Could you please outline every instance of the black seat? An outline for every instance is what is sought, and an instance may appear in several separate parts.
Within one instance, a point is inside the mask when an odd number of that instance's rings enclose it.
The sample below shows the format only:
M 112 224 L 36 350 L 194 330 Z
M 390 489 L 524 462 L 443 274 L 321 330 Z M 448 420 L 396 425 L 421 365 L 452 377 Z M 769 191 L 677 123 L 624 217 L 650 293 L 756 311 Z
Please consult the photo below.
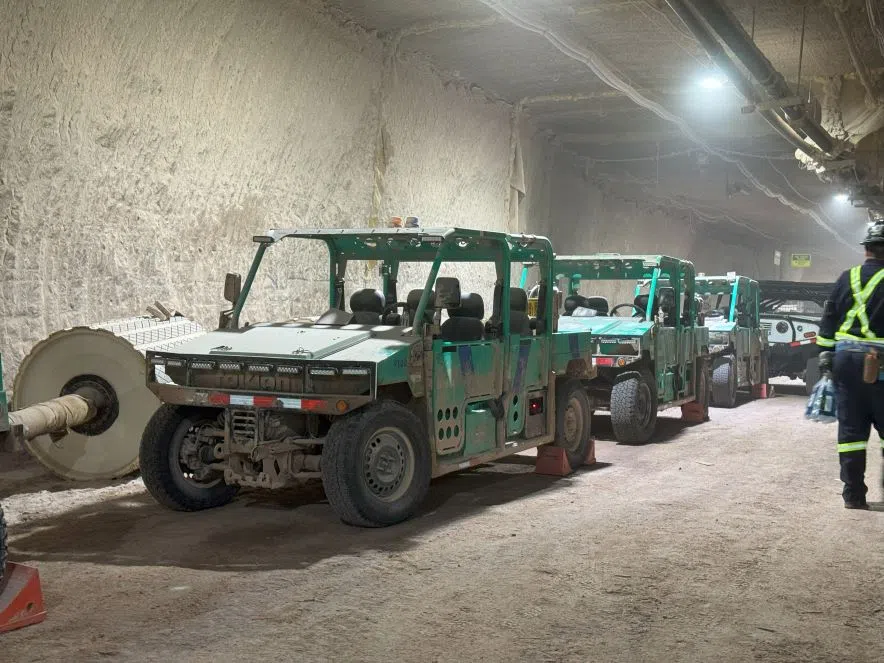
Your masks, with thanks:
M 664 316 L 663 324 L 666 326 L 675 326 L 676 322 L 675 317 L 676 304 L 675 291 L 673 287 L 661 287 L 659 290 L 659 306 Z
M 602 296 L 593 296 L 585 298 L 586 302 L 584 306 L 595 310 L 599 316 L 608 316 L 610 309 L 610 307 L 608 299 Z
M 510 334 L 531 335 L 530 317 L 528 314 L 528 296 L 522 288 L 510 287 Z
M 367 325 L 377 325 L 381 324 L 381 317 L 384 311 L 385 305 L 385 296 L 379 291 L 371 289 L 362 289 L 353 293 L 350 298 L 350 307 L 353 314 L 353 323 Z
M 635 317 L 644 317 L 647 310 L 649 299 L 649 295 L 644 294 L 636 296 L 633 303 L 636 309 Z M 655 296 L 651 314 L 652 318 L 656 316 L 659 308 L 659 300 L 657 296 Z
M 577 294 L 572 294 L 567 297 L 564 302 L 564 316 L 571 316 L 576 308 L 591 308 L 589 305 L 588 298 L 582 296 Z
M 405 309 L 408 314 L 409 325 L 415 325 L 415 316 L 419 303 L 424 291 L 421 289 L 414 289 L 409 292 L 406 299 L 406 305 Z M 426 324 L 432 324 L 434 317 L 433 303 L 435 298 L 435 292 L 431 290 L 428 305 L 424 313 L 424 320 Z
M 466 342 L 482 340 L 484 331 L 484 325 L 482 321 L 484 314 L 484 303 L 480 295 L 476 293 L 461 293 L 461 304 L 459 308 L 447 310 L 449 317 L 441 326 L 440 333 L 442 340 L 452 342 Z

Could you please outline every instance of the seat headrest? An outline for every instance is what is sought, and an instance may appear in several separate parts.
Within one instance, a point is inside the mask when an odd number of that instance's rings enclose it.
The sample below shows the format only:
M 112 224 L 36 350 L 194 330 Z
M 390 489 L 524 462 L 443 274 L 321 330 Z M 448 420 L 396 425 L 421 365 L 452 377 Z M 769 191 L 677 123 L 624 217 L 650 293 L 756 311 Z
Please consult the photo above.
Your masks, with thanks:
M 461 292 L 459 280 L 453 277 L 437 277 L 436 282 L 434 308 L 456 308 L 453 303 L 461 301 Z
M 675 303 L 675 292 L 674 288 L 668 287 L 661 287 L 659 290 L 659 301 L 661 306 L 664 310 L 668 310 L 674 307 Z
M 593 309 L 601 315 L 607 315 L 610 309 L 608 299 L 602 296 L 592 296 L 586 298 L 586 307 Z
M 528 308 L 528 297 L 525 291 L 522 288 L 512 287 L 510 289 L 510 309 L 513 311 L 527 312 Z
M 569 295 L 564 302 L 564 310 L 569 314 L 579 307 L 583 307 L 588 308 L 586 298 L 580 295 Z
M 350 298 L 350 307 L 351 311 L 355 312 L 359 311 L 364 312 L 370 312 L 380 314 L 384 313 L 385 303 L 385 297 L 380 291 L 372 289 L 362 289 L 353 293 Z
M 453 309 L 448 309 L 449 317 L 472 318 L 480 320 L 484 318 L 484 303 L 482 298 L 478 293 L 461 293 L 461 304 L 459 308 Z
M 409 292 L 406 299 L 406 303 L 411 310 L 416 310 L 424 291 L 421 289 L 414 289 Z M 431 290 L 430 293 L 430 297 L 428 307 L 432 308 L 435 297 L 435 291 Z

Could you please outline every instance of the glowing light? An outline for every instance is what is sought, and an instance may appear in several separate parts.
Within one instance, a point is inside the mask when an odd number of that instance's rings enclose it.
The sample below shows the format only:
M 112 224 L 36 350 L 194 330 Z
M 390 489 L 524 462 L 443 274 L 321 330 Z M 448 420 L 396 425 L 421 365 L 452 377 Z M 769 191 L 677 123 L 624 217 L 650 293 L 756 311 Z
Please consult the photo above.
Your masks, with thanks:
M 702 78 L 699 83 L 702 88 L 712 90 L 722 89 L 725 85 L 726 79 L 720 76 L 710 75 Z
M 839 193 L 834 196 L 834 200 L 839 203 L 844 203 L 848 202 L 848 194 L 846 193 Z

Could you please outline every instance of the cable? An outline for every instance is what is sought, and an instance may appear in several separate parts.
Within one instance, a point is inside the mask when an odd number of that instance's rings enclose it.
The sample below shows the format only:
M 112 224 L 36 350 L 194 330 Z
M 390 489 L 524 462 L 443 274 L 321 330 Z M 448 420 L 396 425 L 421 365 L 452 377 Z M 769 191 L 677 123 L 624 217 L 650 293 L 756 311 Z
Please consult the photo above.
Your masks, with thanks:
M 758 190 L 793 210 L 811 218 L 820 226 L 836 238 L 838 242 L 855 250 L 855 246 L 846 240 L 816 212 L 800 205 L 762 183 L 742 161 L 711 145 L 691 127 L 688 121 L 672 112 L 657 102 L 646 97 L 615 73 L 612 68 L 599 55 L 559 34 L 543 21 L 535 11 L 505 6 L 501 0 L 479 0 L 488 8 L 504 17 L 518 27 L 542 36 L 566 56 L 583 63 L 605 83 L 611 87 L 621 92 L 637 104 L 649 110 L 662 119 L 674 124 L 691 140 L 702 147 L 708 152 L 729 163 L 736 165 L 740 171 Z

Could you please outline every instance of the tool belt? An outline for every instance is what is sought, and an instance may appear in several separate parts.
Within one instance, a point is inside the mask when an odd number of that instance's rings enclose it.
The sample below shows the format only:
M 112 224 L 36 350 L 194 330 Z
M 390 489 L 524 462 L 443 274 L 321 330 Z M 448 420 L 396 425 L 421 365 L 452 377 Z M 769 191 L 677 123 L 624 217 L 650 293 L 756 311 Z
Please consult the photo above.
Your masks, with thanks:
M 880 381 L 884 381 L 884 344 L 874 342 L 852 341 L 839 341 L 836 345 L 836 352 L 844 352 L 861 353 L 864 355 L 863 370 L 863 381 L 868 384 L 873 384 Z

